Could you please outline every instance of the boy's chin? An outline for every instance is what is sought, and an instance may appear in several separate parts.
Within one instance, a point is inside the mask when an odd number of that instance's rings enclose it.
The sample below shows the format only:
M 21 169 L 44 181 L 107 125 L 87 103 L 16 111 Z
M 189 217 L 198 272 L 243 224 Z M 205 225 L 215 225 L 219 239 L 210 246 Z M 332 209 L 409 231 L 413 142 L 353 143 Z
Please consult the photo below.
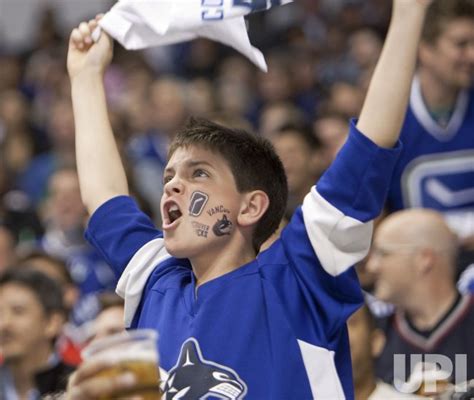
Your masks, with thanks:
M 186 253 L 185 249 L 176 248 L 175 246 L 167 246 L 165 243 L 165 247 L 168 253 L 172 256 L 176 258 L 188 258 L 187 251 Z
M 176 258 L 182 258 L 180 259 L 190 258 L 192 252 L 190 251 L 189 246 L 186 246 L 186 244 L 182 243 L 183 244 L 165 240 L 165 247 L 168 253 L 172 256 Z

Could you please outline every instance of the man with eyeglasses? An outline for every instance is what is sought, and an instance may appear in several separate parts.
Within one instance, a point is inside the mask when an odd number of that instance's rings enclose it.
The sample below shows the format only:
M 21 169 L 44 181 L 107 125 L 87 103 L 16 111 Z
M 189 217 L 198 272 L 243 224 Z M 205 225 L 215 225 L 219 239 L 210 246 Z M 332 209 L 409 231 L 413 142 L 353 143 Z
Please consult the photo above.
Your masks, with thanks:
M 416 354 L 419 359 L 440 361 L 448 381 L 455 382 L 457 378 L 474 379 L 474 297 L 470 295 L 462 295 L 458 293 L 455 283 L 456 260 L 458 251 L 456 235 L 450 230 L 442 215 L 434 210 L 422 209 L 409 209 L 392 214 L 381 222 L 375 234 L 372 250 L 366 267 L 375 277 L 374 296 L 381 300 L 392 303 L 397 307 L 395 313 L 389 317 L 386 329 L 386 344 L 378 361 L 376 370 L 380 378 L 389 383 L 397 385 L 397 378 L 407 378 L 416 365 L 409 357 Z M 405 361 L 404 370 L 397 366 L 395 354 Z

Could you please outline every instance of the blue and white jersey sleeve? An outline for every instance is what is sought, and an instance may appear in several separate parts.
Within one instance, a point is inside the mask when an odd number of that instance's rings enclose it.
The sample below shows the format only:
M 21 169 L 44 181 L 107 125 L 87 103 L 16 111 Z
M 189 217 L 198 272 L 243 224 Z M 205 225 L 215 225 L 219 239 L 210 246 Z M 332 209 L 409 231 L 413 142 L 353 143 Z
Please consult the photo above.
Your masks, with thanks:
M 170 257 L 165 248 L 162 232 L 157 229 L 149 217 L 140 210 L 134 200 L 127 196 L 118 196 L 107 201 L 98 208 L 91 217 L 85 235 L 87 240 L 99 251 L 102 256 L 113 269 L 119 280 L 117 288 L 117 293 L 126 299 L 125 313 L 127 326 L 129 326 L 140 301 L 147 279 L 159 262 Z
M 103 204 L 94 212 L 89 221 L 85 235 L 87 240 L 98 250 L 107 262 L 113 269 L 117 276 L 120 277 L 134 255 L 137 251 L 150 241 L 158 238 L 162 238 L 162 234 L 154 225 L 150 218 L 140 210 L 133 199 L 127 196 L 118 196 L 109 200 Z
M 372 232 L 372 220 L 380 214 L 386 199 L 395 165 L 401 150 L 401 142 L 391 149 L 381 148 L 357 130 L 354 121 L 351 121 L 349 137 L 346 143 L 331 166 L 322 177 L 318 183 L 305 198 L 302 208 L 303 217 L 310 241 L 325 271 L 332 276 L 338 276 L 364 257 L 367 253 L 370 245 Z
M 381 148 L 357 130 L 354 121 L 351 121 L 349 138 L 330 167 L 306 197 L 302 206 L 296 212 L 291 221 L 282 234 L 282 243 L 286 256 L 300 283 L 305 289 L 313 302 L 320 305 L 327 318 L 325 325 L 330 332 L 336 332 L 349 316 L 360 304 L 362 297 L 355 272 L 351 267 L 366 256 L 370 247 L 373 225 L 372 220 L 379 215 L 384 204 L 394 167 L 401 149 L 400 142 L 392 149 Z

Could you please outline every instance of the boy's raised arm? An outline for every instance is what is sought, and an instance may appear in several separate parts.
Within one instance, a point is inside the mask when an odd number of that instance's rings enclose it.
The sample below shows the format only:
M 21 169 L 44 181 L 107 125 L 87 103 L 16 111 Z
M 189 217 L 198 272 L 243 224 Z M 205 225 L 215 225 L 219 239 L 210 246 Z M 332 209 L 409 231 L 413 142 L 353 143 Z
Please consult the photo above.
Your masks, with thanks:
M 112 57 L 112 41 L 108 35 L 103 32 L 98 42 L 94 43 L 91 38 L 91 33 L 97 26 L 97 19 L 81 23 L 78 28 L 74 29 L 70 36 L 67 65 L 70 77 L 76 136 L 76 154 L 82 199 L 89 212 L 93 213 L 102 203 L 115 196 L 128 194 L 128 186 L 125 173 L 109 121 L 103 79 L 104 72 Z
M 381 147 L 392 147 L 397 141 L 406 111 L 411 83 L 416 63 L 416 56 L 420 36 L 426 11 L 432 0 L 394 0 L 392 19 L 383 50 L 372 78 L 357 126 L 359 130 Z

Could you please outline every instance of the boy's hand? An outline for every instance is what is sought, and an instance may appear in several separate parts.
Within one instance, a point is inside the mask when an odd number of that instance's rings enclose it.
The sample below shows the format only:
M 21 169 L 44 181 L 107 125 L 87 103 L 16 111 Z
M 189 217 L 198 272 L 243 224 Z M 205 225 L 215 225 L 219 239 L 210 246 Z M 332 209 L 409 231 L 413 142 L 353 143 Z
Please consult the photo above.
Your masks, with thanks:
M 102 31 L 99 39 L 95 44 L 92 38 L 92 32 L 98 27 L 98 22 L 102 16 L 100 15 L 88 22 L 83 22 L 76 28 L 72 32 L 70 36 L 67 62 L 68 72 L 71 79 L 75 78 L 82 72 L 94 72 L 102 74 L 112 59 L 112 40 L 109 35 Z

